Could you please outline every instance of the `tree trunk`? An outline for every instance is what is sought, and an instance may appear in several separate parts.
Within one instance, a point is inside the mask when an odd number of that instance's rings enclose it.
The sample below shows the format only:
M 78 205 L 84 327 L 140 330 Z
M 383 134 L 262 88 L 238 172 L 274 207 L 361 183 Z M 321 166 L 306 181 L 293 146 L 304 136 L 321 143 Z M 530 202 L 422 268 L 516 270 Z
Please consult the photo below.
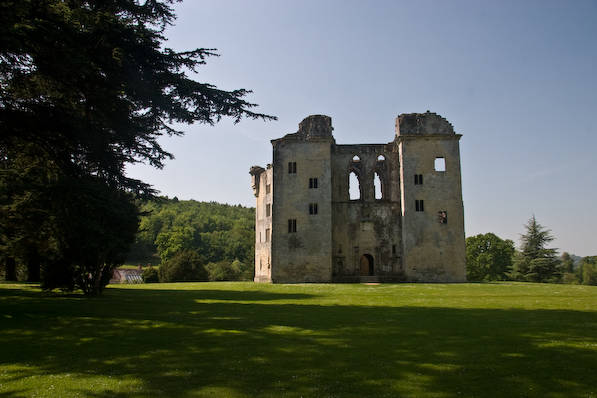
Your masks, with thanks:
M 15 281 L 17 280 L 16 271 L 16 263 L 14 258 L 12 257 L 7 257 L 5 261 L 5 280 L 8 281 Z
M 27 265 L 28 276 L 27 279 L 28 282 L 40 282 L 40 268 L 39 257 L 37 253 L 33 254 L 28 258 Z

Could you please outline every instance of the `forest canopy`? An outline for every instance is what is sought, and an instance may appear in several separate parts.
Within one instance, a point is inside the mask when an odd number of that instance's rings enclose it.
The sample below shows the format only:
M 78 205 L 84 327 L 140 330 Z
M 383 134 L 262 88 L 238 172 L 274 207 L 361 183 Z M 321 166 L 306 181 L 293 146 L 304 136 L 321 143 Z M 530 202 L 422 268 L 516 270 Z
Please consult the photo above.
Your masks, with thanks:
M 211 202 L 199 202 L 192 200 L 185 201 L 176 199 L 161 198 L 145 202 L 140 206 L 142 214 L 139 231 L 127 259 L 128 264 L 152 265 L 165 264 L 181 253 L 195 252 L 201 265 L 206 268 L 211 280 L 223 280 L 252 279 L 254 260 L 254 243 L 255 217 L 254 208 L 249 208 Z M 233 263 L 241 269 L 234 271 L 228 270 Z

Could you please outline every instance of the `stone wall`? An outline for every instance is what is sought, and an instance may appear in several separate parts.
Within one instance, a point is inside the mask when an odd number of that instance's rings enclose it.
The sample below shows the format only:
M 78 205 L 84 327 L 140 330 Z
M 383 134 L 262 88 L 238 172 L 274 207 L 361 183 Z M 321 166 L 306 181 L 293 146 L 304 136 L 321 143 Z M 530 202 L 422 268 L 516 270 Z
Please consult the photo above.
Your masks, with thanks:
M 387 144 L 336 145 L 332 133 L 331 117 L 321 115 L 310 116 L 302 121 L 297 132 L 272 141 L 274 160 L 267 170 L 255 165 L 251 170 L 254 191 L 257 197 L 255 281 L 287 283 L 340 281 L 347 282 L 373 278 L 382 281 L 411 281 L 456 282 L 465 280 L 464 224 L 460 172 L 459 135 L 454 133 L 452 125 L 439 115 L 428 112 L 397 116 L 395 140 Z M 351 171 L 359 178 L 360 198 L 351 200 L 349 194 L 349 178 Z M 375 197 L 374 175 L 380 178 L 382 195 L 379 199 Z M 445 164 L 445 170 L 436 170 L 435 163 L 438 158 Z M 265 193 L 267 184 L 271 185 L 269 194 Z M 263 238 L 269 229 L 270 240 Z M 317 187 L 309 186 L 317 178 Z M 270 204 L 270 215 L 265 214 Z M 262 266 L 267 257 L 267 267 Z
M 255 273 L 254 280 L 257 282 L 271 282 L 271 256 L 272 219 L 271 213 L 273 200 L 273 170 L 270 164 L 266 169 L 256 166 L 251 169 L 253 191 L 257 199 L 255 216 L 256 218 L 255 223 L 256 227 L 255 234 Z M 267 214 L 268 210 L 269 205 L 269 214 Z
M 400 279 L 402 275 L 401 258 L 401 223 L 399 186 L 399 162 L 398 153 L 393 150 L 393 144 L 365 144 L 363 145 L 336 145 L 333 149 L 333 240 L 334 244 L 333 279 L 337 281 L 349 281 L 361 276 L 369 276 L 366 268 L 360 266 L 364 256 L 370 256 L 373 264 L 373 275 Z M 351 200 L 349 196 L 349 176 L 352 171 L 358 178 L 360 189 L 360 198 Z M 377 173 L 380 181 L 382 197 L 376 200 L 375 193 L 374 178 Z
M 331 131 L 331 119 L 326 116 L 315 115 L 303 120 L 297 133 L 288 135 L 281 139 L 272 141 L 274 152 L 274 187 L 272 258 L 272 281 L 284 283 L 303 282 L 331 282 L 332 218 L 331 191 L 331 148 L 334 143 Z M 289 231 L 289 220 L 296 220 L 296 231 Z M 309 188 L 309 180 L 317 178 L 317 188 Z M 317 205 L 317 214 L 310 214 L 310 205 Z M 296 169 L 289 173 L 289 163 L 296 163 Z
M 396 129 L 396 139 L 402 166 L 401 177 L 404 266 L 408 279 L 413 281 L 454 282 L 465 280 L 465 246 L 459 146 L 460 135 L 455 134 L 447 121 L 434 113 L 427 113 L 407 118 L 398 117 Z M 435 171 L 435 163 L 437 158 L 444 159 L 445 171 Z M 416 200 L 423 201 L 423 211 L 416 211 Z M 415 184 L 415 175 L 421 175 L 423 184 Z M 403 120 L 408 121 L 408 129 L 399 124 Z M 418 128 L 413 128 L 413 119 L 418 120 Z M 435 129 L 440 127 L 440 133 Z

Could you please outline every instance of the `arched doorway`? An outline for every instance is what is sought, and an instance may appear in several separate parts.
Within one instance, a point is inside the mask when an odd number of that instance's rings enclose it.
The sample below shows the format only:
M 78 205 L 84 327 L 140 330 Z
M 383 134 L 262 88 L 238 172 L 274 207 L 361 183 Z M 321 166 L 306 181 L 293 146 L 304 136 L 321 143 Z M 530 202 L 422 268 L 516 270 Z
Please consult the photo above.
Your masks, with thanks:
M 374 261 L 373 257 L 369 254 L 365 254 L 361 256 L 360 261 L 360 275 L 363 276 L 373 276 L 374 274 Z

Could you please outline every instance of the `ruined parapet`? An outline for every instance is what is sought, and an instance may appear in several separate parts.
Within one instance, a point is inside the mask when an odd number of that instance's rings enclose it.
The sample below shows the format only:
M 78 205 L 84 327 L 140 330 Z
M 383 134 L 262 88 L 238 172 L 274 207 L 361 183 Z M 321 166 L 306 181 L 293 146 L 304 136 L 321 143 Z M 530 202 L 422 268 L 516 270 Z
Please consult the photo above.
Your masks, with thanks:
M 250 169 L 249 173 L 251 174 L 251 186 L 253 190 L 255 198 L 259 196 L 260 177 L 261 175 L 265 170 L 265 169 L 259 166 L 252 166 Z
M 299 125 L 298 135 L 308 140 L 314 138 L 331 138 L 333 129 L 331 121 L 331 117 L 324 115 L 311 115 L 302 120 Z
M 331 117 L 324 115 L 311 115 L 300 121 L 298 132 L 287 134 L 282 138 L 271 140 L 272 144 L 275 146 L 281 143 L 289 141 L 330 141 L 335 142 L 332 133 L 333 130 Z
M 415 135 L 454 135 L 455 133 L 452 124 L 438 114 L 428 111 L 424 113 L 401 114 L 396 118 L 395 131 L 396 136 Z

